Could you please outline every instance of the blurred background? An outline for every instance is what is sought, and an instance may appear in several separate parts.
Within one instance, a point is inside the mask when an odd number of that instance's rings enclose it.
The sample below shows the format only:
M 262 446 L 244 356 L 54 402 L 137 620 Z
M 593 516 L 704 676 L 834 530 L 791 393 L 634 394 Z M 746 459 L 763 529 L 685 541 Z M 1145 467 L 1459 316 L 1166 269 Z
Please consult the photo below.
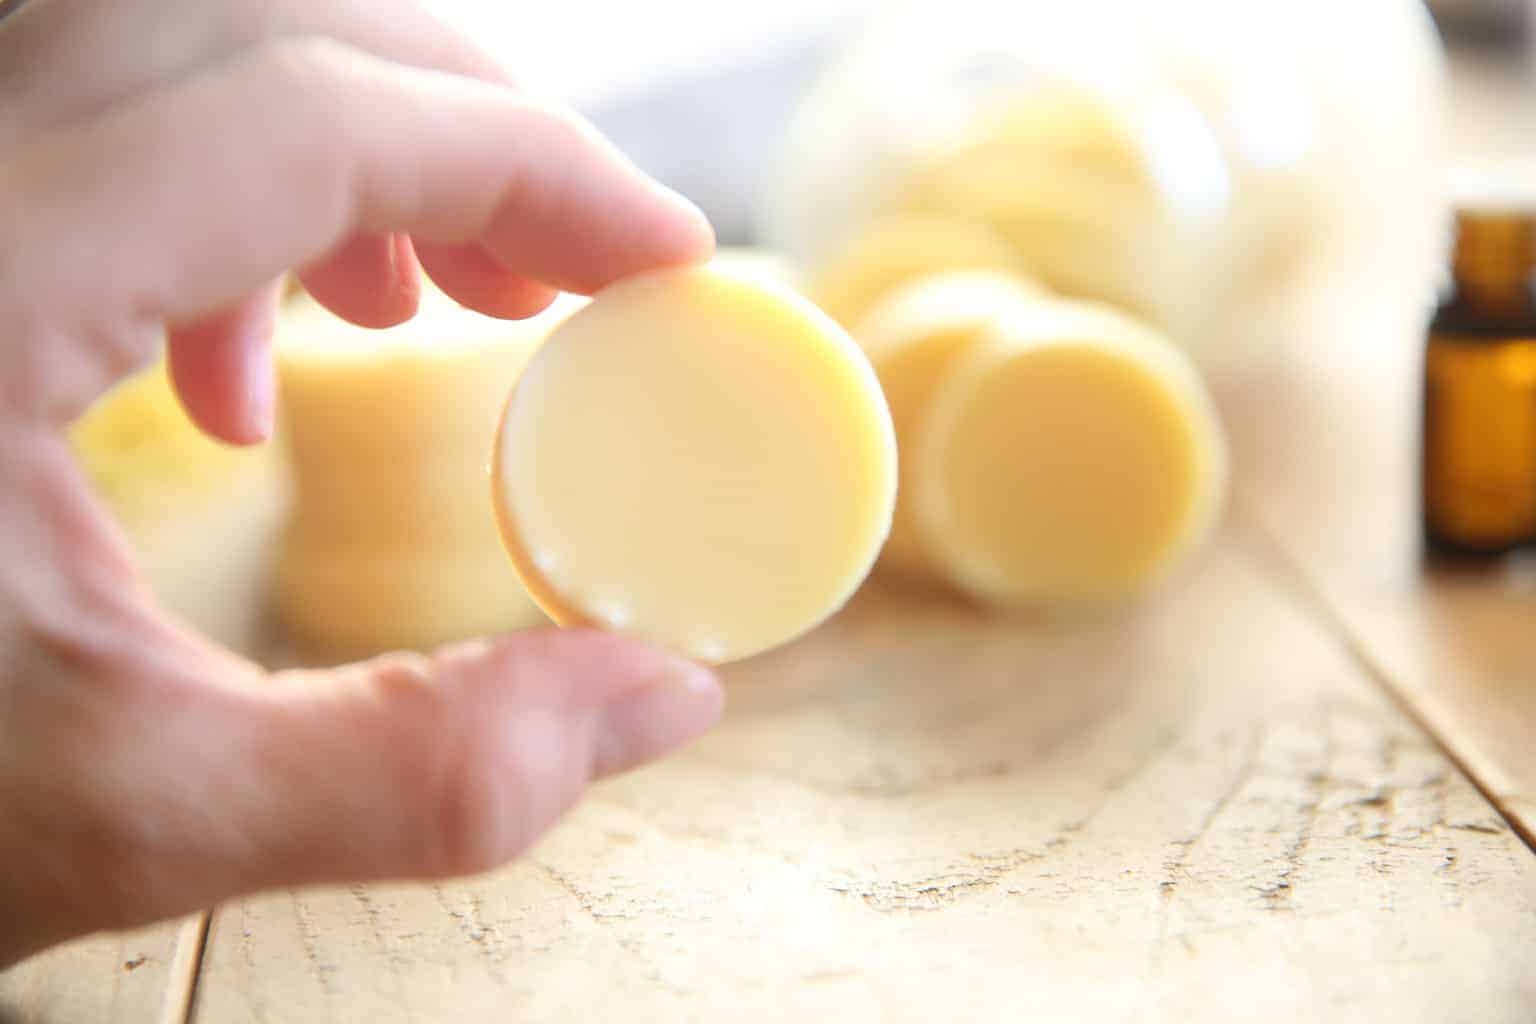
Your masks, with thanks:
M 728 5 L 689 0 L 660 0 L 642 7 L 612 0 L 578 0 L 524 10 L 466 0 L 434 0 L 447 17 L 473 27 L 497 48 L 530 87 L 571 103 L 595 119 L 646 166 L 702 203 L 730 243 L 756 241 L 752 208 L 770 164 L 777 158 L 793 111 L 818 78 L 850 44 L 905 4 L 888 0 L 789 0 L 769 5 Z M 1453 57 L 1450 82 L 1457 112 L 1453 126 L 1458 138 L 1489 148 L 1515 152 L 1532 147 L 1530 120 L 1509 115 L 1530 110 L 1531 22 L 1531 0 L 1429 0 L 1428 6 Z M 1024 4 L 1037 18 L 1050 19 L 1055 5 Z M 1112 18 L 1101 27 L 1106 39 L 1124 31 Z M 1368 69 L 1375 58 L 1364 51 L 1356 55 L 1362 69 Z M 1318 22 L 1319 32 L 1340 31 L 1325 18 Z M 1156 10 L 1162 3 L 1131 4 Z
M 1533 239 L 1528 198 L 1536 179 L 1533 0 L 1295 0 L 1282 4 L 1225 0 L 919 0 L 786 0 L 766 5 L 585 0 L 534 6 L 434 0 L 441 12 L 498 52 L 531 92 L 574 105 L 643 167 L 701 205 L 734 254 L 753 252 L 865 342 L 864 320 L 905 287 L 955 271 L 1002 270 L 1038 289 L 1031 304 L 1092 302 L 1144 324 L 1214 399 L 1231 453 L 1233 489 L 1308 527 L 1318 552 L 1398 576 L 1417 567 L 1424 498 L 1420 486 L 1426 387 L 1423 357 L 1435 309 L 1446 301 L 1459 215 L 1492 202 L 1508 227 L 1479 235 L 1491 247 L 1457 265 L 1505 275 L 1519 300 L 1497 316 L 1527 318 Z M 432 644 L 542 619 L 507 568 L 483 492 L 485 442 L 525 360 L 569 307 L 515 328 L 438 304 L 415 322 L 381 334 L 350 329 L 313 309 L 289 308 L 279 335 L 287 443 L 243 476 L 267 511 L 259 530 L 231 519 L 228 533 L 262 539 L 214 553 L 189 550 L 175 510 L 188 489 L 172 470 L 152 485 L 143 467 L 189 465 L 169 416 L 137 429 L 171 405 L 165 386 L 81 429 L 86 459 L 123 518 L 139 522 L 141 548 L 170 603 L 220 638 L 247 649 L 275 546 L 282 625 L 347 654 Z M 1487 345 L 1447 349 L 1444 384 L 1456 388 L 1444 486 L 1462 526 L 1536 540 L 1536 378 Z M 1165 527 L 1179 542 L 1137 555 L 1149 569 L 1124 584 L 1136 594 L 1199 548 L 1193 510 Z M 229 550 L 248 551 L 247 600 L 216 603 L 231 621 L 208 622 L 206 589 L 229 586 Z M 1115 478 L 1115 459 L 1078 464 L 1087 491 Z M 374 424 L 378 439 L 347 430 L 334 408 L 345 393 L 351 422 Z M 1223 492 L 1228 480 L 1215 464 L 1194 492 Z M 450 362 L 430 354 L 449 335 L 464 343 Z M 1457 191 L 1472 168 L 1475 194 Z M 1485 410 L 1517 409 L 1496 423 Z
M 739 244 L 755 241 L 754 208 L 769 167 L 777 160 L 793 110 L 834 56 L 894 5 L 880 0 L 795 0 L 765 5 L 673 0 L 641 5 L 608 0 L 592 0 L 519 9 L 467 0 L 435 0 L 441 12 L 491 41 L 529 88 L 571 104 L 590 117 L 638 162 L 704 206 L 725 242 Z

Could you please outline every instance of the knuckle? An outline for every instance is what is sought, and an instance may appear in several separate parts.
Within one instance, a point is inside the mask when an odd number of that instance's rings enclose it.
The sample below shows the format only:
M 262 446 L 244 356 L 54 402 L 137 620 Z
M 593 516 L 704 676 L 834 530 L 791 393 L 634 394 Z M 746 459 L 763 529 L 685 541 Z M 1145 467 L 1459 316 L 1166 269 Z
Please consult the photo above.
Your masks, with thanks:
M 504 846 L 500 825 L 506 793 L 493 768 L 495 727 L 481 700 L 437 660 L 413 654 L 391 654 L 366 666 L 376 696 L 401 711 L 396 744 L 404 755 L 392 760 L 402 774 L 397 783 L 397 791 L 410 794 L 403 841 L 414 852 L 409 858 L 431 877 L 454 876 L 481 872 L 501 862 Z
M 88 304 L 68 290 L 76 275 L 54 273 L 52 268 L 76 231 L 52 195 L 58 176 L 57 154 L 43 147 L 0 162 L 0 238 L 0 330 L 14 342 L 0 346 L 0 401 L 5 409 L 20 413 L 26 418 L 60 424 L 73 421 L 96 399 L 121 379 L 145 366 L 154 354 L 162 334 L 162 321 L 146 314 L 132 294 L 105 281 Z
M 320 35 L 300 35 L 267 41 L 259 47 L 259 58 L 277 81 L 307 95 L 312 95 L 318 90 L 323 90 L 345 74 L 354 54 L 351 48 L 332 38 Z
M 374 143 L 366 114 L 376 99 L 360 95 L 360 91 L 378 86 L 378 78 L 367 73 L 366 54 L 327 36 L 305 35 L 274 39 L 258 46 L 249 74 L 252 89 L 267 98 L 260 116 L 272 122 L 268 145 L 278 160 L 318 195 L 328 197 L 328 204 L 316 219 L 329 225 L 347 222 L 355 205 L 359 166 Z
M 441 662 L 435 692 L 445 695 L 439 709 L 447 718 L 438 724 L 435 755 L 424 825 L 428 861 L 435 873 L 451 875 L 475 874 L 497 867 L 522 852 L 571 799 L 579 767 L 573 759 L 569 715 L 555 703 L 547 703 L 528 687 L 530 668 L 525 659 L 497 655 L 446 673 Z
M 484 758 L 473 753 L 459 752 L 453 759 L 457 765 L 443 776 L 434 801 L 431 815 L 428 856 L 433 874 L 456 875 L 476 874 L 494 868 L 517 851 L 509 848 L 502 822 L 506 814 L 503 804 L 504 786 L 486 770 Z
M 549 132 L 565 141 L 573 141 L 585 138 L 592 131 L 587 122 L 571 109 L 548 100 L 536 97 L 529 97 L 521 101 L 522 109 L 528 118 L 537 122 Z
M 521 114 L 542 141 L 545 148 L 564 154 L 567 158 L 590 158 L 592 154 L 613 152 L 612 145 L 590 121 L 574 110 L 542 99 L 532 98 L 521 101 Z
M 139 648 L 146 635 L 144 618 L 111 586 L 86 584 L 65 590 L 61 588 L 17 603 L 15 610 L 15 625 L 23 651 L 32 651 L 39 661 L 39 668 L 46 667 L 50 674 L 87 678 L 133 678 L 133 671 L 142 659 Z
M 436 867 L 443 873 L 455 875 L 476 874 L 492 869 L 517 856 L 535 837 L 538 807 L 544 802 L 540 776 L 548 772 L 515 744 L 506 743 L 495 726 L 481 725 L 448 752 L 444 771 L 440 774 L 432 811 Z
M 378 698 L 394 707 L 389 717 L 396 724 L 388 761 L 404 818 L 400 824 L 411 864 L 430 877 L 474 875 L 498 867 L 522 852 L 575 798 L 587 778 L 591 760 L 581 734 L 589 715 L 584 706 L 573 705 L 552 662 L 560 638 L 551 637 L 508 644 L 480 642 L 446 648 L 432 656 L 392 655 L 367 665 Z
M 430 696 L 433 680 L 432 666 L 430 660 L 419 654 L 408 652 L 397 652 L 382 656 L 359 667 L 359 671 L 366 672 L 371 678 L 376 689 L 385 697 L 421 694 Z

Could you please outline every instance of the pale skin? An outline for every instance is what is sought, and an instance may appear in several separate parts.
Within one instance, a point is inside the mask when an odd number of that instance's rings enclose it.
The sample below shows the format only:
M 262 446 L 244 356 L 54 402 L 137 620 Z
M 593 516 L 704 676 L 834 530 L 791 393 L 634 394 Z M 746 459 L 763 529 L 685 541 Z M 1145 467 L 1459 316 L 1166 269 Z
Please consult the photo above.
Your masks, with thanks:
M 712 673 L 632 640 L 597 633 L 542 631 L 486 639 L 429 655 L 394 655 L 338 670 L 270 674 L 175 624 L 144 590 L 121 536 L 81 479 L 61 433 L 99 394 L 153 356 L 163 333 L 173 378 L 187 412 L 207 433 L 235 444 L 261 444 L 272 429 L 275 399 L 269 344 L 282 272 L 295 267 L 313 295 L 341 317 L 373 327 L 402 322 L 414 312 L 422 270 L 458 300 L 501 318 L 534 314 L 560 289 L 587 293 L 640 270 L 707 259 L 714 239 L 695 208 L 648 179 L 573 116 L 522 95 L 494 58 L 408 0 L 31 0 L 0 24 L 0 652 L 0 967 L 79 934 L 146 924 L 275 886 L 475 874 L 515 857 L 577 799 L 589 780 L 636 766 L 688 741 L 717 721 L 724 699 Z

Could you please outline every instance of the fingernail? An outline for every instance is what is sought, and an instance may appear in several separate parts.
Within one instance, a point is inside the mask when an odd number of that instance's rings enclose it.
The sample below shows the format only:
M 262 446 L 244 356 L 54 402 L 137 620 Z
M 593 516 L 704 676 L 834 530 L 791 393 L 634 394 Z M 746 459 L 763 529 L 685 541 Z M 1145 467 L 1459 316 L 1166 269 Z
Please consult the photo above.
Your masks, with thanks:
M 417 269 L 418 265 L 413 242 L 408 234 L 395 234 L 390 237 L 389 252 L 389 274 L 392 285 L 411 308 L 413 315 L 420 298 L 421 282 Z
M 595 738 L 595 771 L 599 776 L 624 771 L 660 756 L 696 738 L 719 721 L 724 705 L 724 693 L 713 672 L 678 658 L 650 680 L 626 691 L 602 711 Z
M 245 368 L 245 409 L 249 435 L 253 441 L 263 441 L 270 438 L 274 430 L 276 412 L 275 375 L 270 361 L 262 351 L 260 357 L 250 361 Z

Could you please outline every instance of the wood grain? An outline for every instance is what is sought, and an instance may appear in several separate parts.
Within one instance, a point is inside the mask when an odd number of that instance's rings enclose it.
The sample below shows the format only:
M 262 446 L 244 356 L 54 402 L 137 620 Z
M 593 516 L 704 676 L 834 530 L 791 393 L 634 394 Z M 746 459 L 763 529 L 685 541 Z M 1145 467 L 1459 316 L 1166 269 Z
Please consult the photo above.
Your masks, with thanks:
M 1365 306 L 1247 381 L 1219 381 L 1234 442 L 1239 492 L 1233 521 L 1206 562 L 1147 608 L 1102 622 L 1002 621 L 945 601 L 868 589 L 845 615 L 801 644 L 732 672 L 732 707 L 723 728 L 678 759 L 602 786 L 525 860 L 487 877 L 444 886 L 363 887 L 274 894 L 221 907 L 214 920 L 192 1016 L 200 1022 L 347 1020 L 959 1020 L 1028 1017 L 1093 1020 L 1529 1021 L 1536 1010 L 1536 860 L 1511 830 L 1536 825 L 1536 565 L 1473 573 L 1420 564 L 1414 523 L 1418 339 L 1407 324 L 1382 322 Z M 0 975 L 0 1022 L 181 1019 L 196 947 L 184 934 L 87 940 Z M 1505 111 L 1478 105 L 1501 94 L 1496 71 L 1457 79 L 1478 114 L 1461 122 L 1460 137 L 1506 153 L 1520 144 Z
M 127 933 L 92 936 L 38 955 L 0 974 L 0 1024 L 83 1024 L 108 1021 L 129 1024 L 176 1024 L 184 1019 L 202 948 L 205 921 L 201 917 Z
M 197 1021 L 418 1020 L 970 1020 L 1043 1015 L 1044 1019 L 1224 1021 L 1247 1018 L 1257 1005 L 1273 1020 L 1518 1021 L 1536 1015 L 1536 980 L 1527 951 L 1536 939 L 1536 861 L 1460 773 L 1370 685 L 1342 647 L 1275 583 L 1264 540 L 1239 521 L 1200 570 L 1157 602 L 1112 621 L 1043 623 L 992 619 L 955 605 L 867 590 L 845 614 L 804 642 L 732 673 L 732 705 L 725 726 L 676 760 L 604 785 L 520 864 L 465 884 L 287 892 L 223 907 L 216 915 L 199 990 Z
M 1536 569 L 1517 560 L 1478 568 L 1434 562 L 1421 554 L 1417 522 L 1418 379 L 1421 363 L 1421 335 L 1403 330 L 1389 338 L 1356 337 L 1349 345 L 1317 347 L 1262 383 L 1264 415 L 1244 414 L 1258 396 L 1227 396 L 1243 500 L 1292 563 L 1299 586 L 1314 593 L 1320 606 L 1386 685 L 1447 747 L 1528 836 L 1536 833 L 1536 672 Z
M 1242 499 L 1292 564 L 1297 585 L 1308 592 L 1391 693 L 1437 736 L 1528 838 L 1536 837 L 1536 563 L 1519 560 L 1472 568 L 1425 559 L 1418 534 L 1418 454 L 1424 322 L 1378 315 L 1368 295 L 1343 293 L 1319 304 L 1317 324 L 1263 374 L 1244 382 L 1225 382 L 1222 394 Z M 1454 64 L 1453 94 L 1457 152 L 1505 157 L 1536 155 L 1536 138 L 1529 133 L 1536 96 L 1518 64 L 1463 59 Z

